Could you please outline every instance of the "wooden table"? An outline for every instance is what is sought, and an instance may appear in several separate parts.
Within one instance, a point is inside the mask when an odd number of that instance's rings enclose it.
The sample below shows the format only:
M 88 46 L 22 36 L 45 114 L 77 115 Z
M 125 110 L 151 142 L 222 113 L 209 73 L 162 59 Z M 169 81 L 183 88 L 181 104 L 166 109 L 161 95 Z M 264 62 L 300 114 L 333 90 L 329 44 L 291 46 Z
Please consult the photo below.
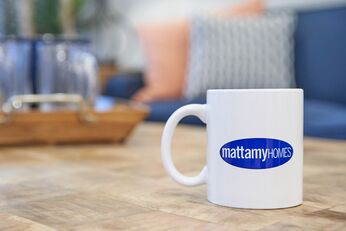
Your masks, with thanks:
M 249 210 L 228 208 L 210 204 L 206 199 L 206 186 L 188 188 L 178 185 L 166 176 L 161 163 L 159 147 L 162 124 L 143 124 L 135 132 L 128 142 L 124 145 L 104 144 L 76 146 L 43 146 L 0 148 L 0 229 L 19 230 L 93 230 L 97 229 L 120 230 L 293 230 L 307 229 L 316 230 L 346 230 L 346 142 L 305 139 L 304 188 L 304 205 L 292 208 L 279 210 Z M 206 134 L 203 128 L 180 126 L 176 132 L 174 143 L 174 160 L 181 171 L 192 175 L 199 171 L 205 161 L 205 148 Z

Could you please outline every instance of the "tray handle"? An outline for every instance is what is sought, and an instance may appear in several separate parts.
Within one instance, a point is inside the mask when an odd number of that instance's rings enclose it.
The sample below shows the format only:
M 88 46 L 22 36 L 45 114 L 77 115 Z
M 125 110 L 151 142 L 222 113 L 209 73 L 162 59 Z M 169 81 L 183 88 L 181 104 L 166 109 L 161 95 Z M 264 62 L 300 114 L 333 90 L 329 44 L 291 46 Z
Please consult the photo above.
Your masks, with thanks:
M 97 121 L 96 119 L 92 114 L 88 112 L 88 105 L 80 95 L 76 94 L 42 94 L 38 95 L 30 94 L 25 95 L 19 95 L 13 96 L 6 101 L 2 108 L 3 115 L 0 115 L 0 124 L 3 124 L 9 122 L 14 112 L 22 108 L 24 104 L 37 103 L 72 103 L 78 105 L 78 110 L 79 118 L 82 122 L 86 122 L 88 123 Z

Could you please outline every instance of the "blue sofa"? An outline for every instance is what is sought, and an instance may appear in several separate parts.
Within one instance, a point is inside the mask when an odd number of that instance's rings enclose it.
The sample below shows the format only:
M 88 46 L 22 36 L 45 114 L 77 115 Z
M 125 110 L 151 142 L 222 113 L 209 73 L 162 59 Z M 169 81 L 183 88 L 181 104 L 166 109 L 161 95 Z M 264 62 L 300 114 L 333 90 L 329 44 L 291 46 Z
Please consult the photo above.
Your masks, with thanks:
M 346 139 L 346 6 L 327 9 L 322 9 L 311 11 L 297 12 L 298 17 L 295 38 L 295 75 L 297 87 L 304 89 L 305 96 L 304 119 L 304 131 L 306 136 L 339 139 Z M 118 75 L 110 79 L 105 87 L 104 94 L 109 96 L 126 98 L 130 98 L 139 88 L 143 87 L 143 77 L 141 73 Z M 205 99 L 197 99 L 191 100 L 182 99 L 176 100 L 150 103 L 151 112 L 147 120 L 152 121 L 166 121 L 171 114 L 178 108 L 186 104 L 195 103 L 205 103 Z M 201 125 L 202 123 L 197 119 L 193 117 L 187 117 L 181 122 L 189 124 Z

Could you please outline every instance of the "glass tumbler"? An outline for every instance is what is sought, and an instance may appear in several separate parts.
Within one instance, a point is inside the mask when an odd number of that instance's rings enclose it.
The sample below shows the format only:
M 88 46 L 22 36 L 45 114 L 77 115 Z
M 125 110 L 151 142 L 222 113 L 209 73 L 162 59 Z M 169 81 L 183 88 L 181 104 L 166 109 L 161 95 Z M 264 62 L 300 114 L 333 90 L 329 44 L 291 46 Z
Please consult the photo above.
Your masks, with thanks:
M 98 67 L 96 59 L 89 51 L 89 42 L 86 40 L 59 39 L 55 38 L 48 40 L 44 40 L 37 42 L 36 48 L 37 54 L 37 65 L 36 63 L 37 75 L 36 79 L 37 83 L 37 94 L 76 94 L 81 96 L 89 106 L 93 106 L 96 97 L 97 97 L 99 88 L 98 85 Z M 62 110 L 69 109 L 75 109 L 76 105 L 72 104 L 44 103 L 39 106 L 42 111 Z
M 32 48 L 30 40 L 14 38 L 5 38 L 0 41 L 0 105 L 2 109 L 3 104 L 8 101 L 12 96 L 19 95 L 32 94 L 32 79 L 30 74 L 32 58 Z M 22 108 L 27 110 L 28 106 L 27 105 Z

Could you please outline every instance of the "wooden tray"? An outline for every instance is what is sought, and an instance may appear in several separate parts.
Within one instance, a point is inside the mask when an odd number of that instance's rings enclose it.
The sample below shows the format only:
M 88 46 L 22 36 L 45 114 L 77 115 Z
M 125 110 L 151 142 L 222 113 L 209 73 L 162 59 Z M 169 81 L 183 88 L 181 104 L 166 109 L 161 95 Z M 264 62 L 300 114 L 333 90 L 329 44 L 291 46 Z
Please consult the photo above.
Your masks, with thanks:
M 40 96 L 40 98 L 31 94 L 30 97 L 26 96 L 25 101 L 22 95 L 12 100 L 7 106 L 6 112 L 0 113 L 0 145 L 8 145 L 31 144 L 43 143 L 50 144 L 75 143 L 108 142 L 123 142 L 138 123 L 142 121 L 148 114 L 148 108 L 142 105 L 128 103 L 124 102 L 118 103 L 113 107 L 106 111 L 98 112 L 85 108 L 83 105 L 81 97 L 74 95 L 74 101 L 81 106 L 78 111 L 64 111 L 44 112 L 38 111 L 14 112 L 13 108 L 17 105 L 23 105 L 23 103 L 40 102 L 46 101 L 50 97 L 50 102 L 65 102 L 68 97 L 62 95 L 48 96 Z

